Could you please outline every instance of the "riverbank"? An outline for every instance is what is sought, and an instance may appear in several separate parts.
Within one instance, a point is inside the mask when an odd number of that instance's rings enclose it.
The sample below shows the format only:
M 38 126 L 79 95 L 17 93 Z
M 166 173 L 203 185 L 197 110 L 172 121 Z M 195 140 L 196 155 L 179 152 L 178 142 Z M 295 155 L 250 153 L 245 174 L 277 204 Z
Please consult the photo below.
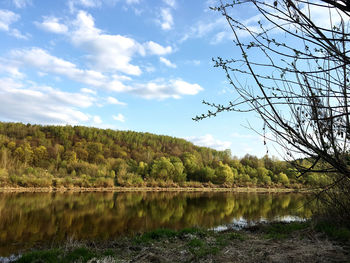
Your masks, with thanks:
M 341 239 L 331 239 L 322 232 L 310 226 L 310 222 L 294 223 L 289 224 L 277 223 L 256 226 L 238 231 L 232 229 L 220 232 L 193 228 L 176 231 L 165 229 L 161 229 L 132 237 L 122 238 L 106 242 L 92 242 L 80 243 L 71 240 L 59 247 L 44 248 L 24 254 L 17 262 L 102 262 L 106 263 L 113 262 L 243 262 L 350 262 L 350 246 L 348 233 Z
M 68 188 L 60 187 L 62 188 L 42 187 L 4 187 L 0 189 L 0 193 L 2 192 L 6 193 L 7 192 L 136 192 L 140 191 L 145 192 L 160 192 L 164 191 L 175 192 L 179 191 L 186 192 L 186 191 L 191 192 L 241 192 L 276 193 L 310 193 L 314 191 L 314 189 L 306 188 L 273 188 L 251 187 L 121 187 L 99 188 L 88 188 L 78 187 Z

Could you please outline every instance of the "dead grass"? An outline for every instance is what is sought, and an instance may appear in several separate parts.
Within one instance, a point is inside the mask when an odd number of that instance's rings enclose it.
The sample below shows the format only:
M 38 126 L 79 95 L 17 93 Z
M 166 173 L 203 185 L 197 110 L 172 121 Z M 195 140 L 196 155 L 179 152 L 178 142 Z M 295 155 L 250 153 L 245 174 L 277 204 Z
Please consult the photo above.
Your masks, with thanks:
M 320 263 L 327 262 L 350 262 L 349 243 L 340 243 L 329 239 L 321 233 L 315 231 L 309 227 L 306 228 L 295 228 L 282 238 L 271 237 L 267 238 L 264 228 L 257 228 L 237 231 L 233 230 L 229 230 L 222 232 L 217 232 L 199 229 L 188 229 L 180 231 L 164 230 L 158 230 L 131 238 L 123 238 L 116 240 L 98 244 L 80 244 L 70 241 L 66 247 L 60 248 L 64 251 L 77 250 L 81 246 L 90 249 L 93 253 L 105 256 L 90 259 L 82 262 L 97 262 L 101 263 L 120 262 L 204 262 L 235 262 L 239 263 L 258 262 L 267 262 L 271 263 L 284 262 Z

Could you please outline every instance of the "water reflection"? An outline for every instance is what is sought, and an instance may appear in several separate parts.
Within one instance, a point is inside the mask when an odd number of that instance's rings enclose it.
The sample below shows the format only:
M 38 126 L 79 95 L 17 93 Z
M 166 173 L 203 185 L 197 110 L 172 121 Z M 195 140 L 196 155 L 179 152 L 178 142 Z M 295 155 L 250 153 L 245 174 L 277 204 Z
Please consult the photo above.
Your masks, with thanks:
M 172 192 L 151 193 L 147 192 L 135 192 L 131 193 L 0 193 L 0 257 L 16 252 L 20 249 L 28 248 L 40 242 L 55 242 L 64 241 L 71 238 L 75 239 L 104 240 L 128 234 L 150 230 L 162 227 L 177 229 L 195 226 L 211 228 L 233 224 L 237 222 L 244 222 L 248 224 L 263 220 L 269 221 L 286 217 L 309 218 L 311 214 L 311 204 L 307 204 L 307 196 L 300 194 L 269 194 L 247 193 L 194 193 Z

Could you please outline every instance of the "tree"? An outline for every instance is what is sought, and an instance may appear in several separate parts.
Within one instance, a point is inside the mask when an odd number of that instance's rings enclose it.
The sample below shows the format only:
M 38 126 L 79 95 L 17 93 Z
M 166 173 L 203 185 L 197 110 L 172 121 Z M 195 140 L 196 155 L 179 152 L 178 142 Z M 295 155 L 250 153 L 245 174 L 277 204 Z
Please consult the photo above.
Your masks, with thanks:
M 150 172 L 151 177 L 157 180 L 164 180 L 173 179 L 171 178 L 175 171 L 175 167 L 174 166 L 169 159 L 170 158 L 162 157 L 156 160 L 155 160 L 152 166 L 151 173 Z
M 171 157 L 170 160 L 174 167 L 174 171 L 171 179 L 175 182 L 182 182 L 186 181 L 186 175 L 184 172 L 185 167 L 184 166 L 180 158 L 176 157 Z
M 234 179 L 234 175 L 231 169 L 227 164 L 222 164 L 224 163 L 220 162 L 218 167 L 215 170 L 215 172 L 214 183 L 217 184 L 231 183 L 232 184 Z
M 273 140 L 285 150 L 287 159 L 304 174 L 309 171 L 336 174 L 340 175 L 330 187 L 342 181 L 350 179 L 349 142 L 350 138 L 349 87 L 350 81 L 349 30 L 347 23 L 350 18 L 349 8 L 344 1 L 326 1 L 318 2 L 290 0 L 261 1 L 248 0 L 244 1 L 222 2 L 220 6 L 212 9 L 220 12 L 226 19 L 233 34 L 235 44 L 240 50 L 239 58 L 227 59 L 220 58 L 214 59 L 216 66 L 224 70 L 230 84 L 239 95 L 239 99 L 226 105 L 204 102 L 215 109 L 193 119 L 198 120 L 213 116 L 222 111 L 257 112 L 264 123 L 262 134 L 266 140 Z M 246 5 L 252 5 L 258 12 L 259 20 L 255 26 L 237 20 L 231 15 L 232 11 Z M 301 166 L 297 160 L 302 157 L 313 161 L 311 166 Z M 330 16 L 326 20 L 316 21 L 322 12 Z M 240 79 L 245 81 L 250 78 L 249 85 L 241 84 Z M 272 138 L 266 135 L 267 131 L 273 133 Z
M 238 99 L 234 99 L 227 105 L 203 102 L 214 109 L 193 119 L 197 120 L 214 116 L 223 111 L 256 112 L 263 121 L 262 131 L 257 132 L 264 136 L 265 142 L 271 140 L 281 146 L 285 153 L 285 158 L 299 171 L 301 176 L 305 175 L 309 172 L 330 174 L 333 178 L 333 182 L 324 187 L 322 193 L 334 197 L 334 192 L 328 191 L 333 188 L 347 185 L 348 191 L 343 188 L 337 193 L 350 192 L 350 158 L 349 154 L 350 126 L 350 109 L 349 105 L 350 79 L 349 33 L 350 5 L 347 1 L 320 0 L 322 1 L 284 0 L 265 1 L 261 0 L 246 0 L 242 1 L 221 1 L 219 6 L 212 9 L 221 13 L 225 18 L 232 33 L 234 43 L 238 49 L 238 56 L 230 59 L 214 58 L 215 66 L 223 69 L 230 84 L 238 94 Z M 248 8 L 253 7 L 258 12 L 254 18 L 244 21 L 234 18 L 233 13 L 237 14 L 240 8 Z M 308 158 L 311 164 L 304 167 L 300 159 Z M 350 211 L 349 206 L 345 210 Z M 257 21 L 255 25 L 252 21 Z
M 199 168 L 199 162 L 196 156 L 197 155 L 191 154 L 193 153 L 185 152 L 182 157 L 183 161 L 183 164 L 185 168 L 185 170 L 189 178 L 189 179 L 194 180 L 196 176 L 195 174 Z
M 47 158 L 47 150 L 45 146 L 39 146 L 34 149 L 34 153 L 33 157 L 34 165 L 41 166 L 42 166 L 44 162 Z

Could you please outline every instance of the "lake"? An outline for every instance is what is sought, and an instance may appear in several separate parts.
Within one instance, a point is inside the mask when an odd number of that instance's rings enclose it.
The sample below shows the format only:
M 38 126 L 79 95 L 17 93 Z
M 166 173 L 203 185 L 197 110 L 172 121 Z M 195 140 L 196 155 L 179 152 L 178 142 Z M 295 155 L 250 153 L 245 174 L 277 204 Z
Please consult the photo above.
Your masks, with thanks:
M 308 201 L 307 195 L 295 193 L 248 193 L 214 192 L 131 192 L 124 193 L 116 192 L 92 192 L 78 193 L 68 192 L 62 193 L 55 192 L 51 193 L 0 193 L 0 256 L 6 256 L 30 248 L 43 242 L 55 243 L 70 240 L 106 240 L 160 228 L 180 229 L 195 226 L 219 230 L 229 227 L 239 227 L 263 221 L 279 221 L 304 220 L 311 216 L 312 205 Z

